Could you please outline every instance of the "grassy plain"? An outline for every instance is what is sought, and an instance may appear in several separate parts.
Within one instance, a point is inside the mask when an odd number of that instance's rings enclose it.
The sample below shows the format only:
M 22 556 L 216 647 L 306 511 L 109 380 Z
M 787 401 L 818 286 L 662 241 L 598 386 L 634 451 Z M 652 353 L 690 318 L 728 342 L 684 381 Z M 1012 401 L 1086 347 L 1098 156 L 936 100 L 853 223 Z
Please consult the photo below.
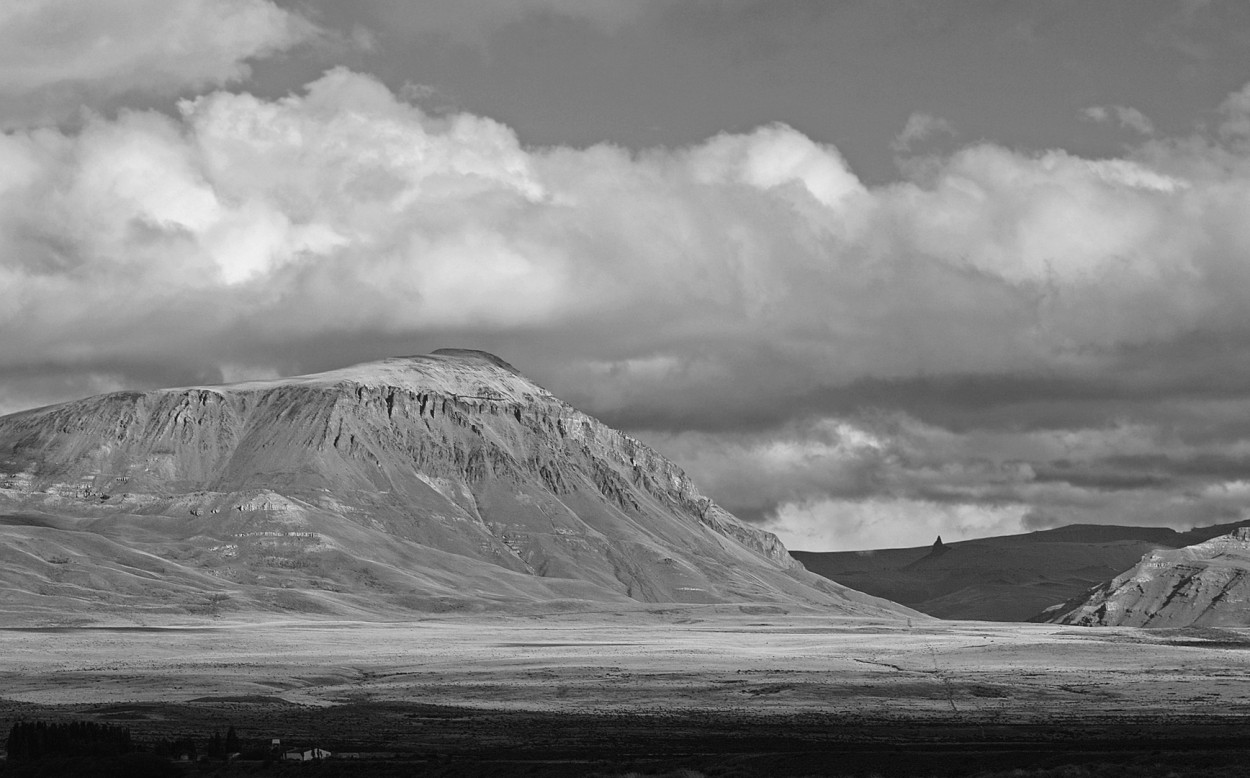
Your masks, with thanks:
M 169 626 L 0 628 L 0 728 L 19 718 L 90 718 L 129 726 L 139 741 L 201 735 L 232 723 L 247 740 L 320 745 L 336 752 L 382 753 L 440 774 L 535 773 L 659 774 L 681 768 L 712 774 L 993 774 L 1000 769 L 1050 770 L 1062 765 L 1141 764 L 1141 775 L 1187 774 L 1179 764 L 1215 774 L 1250 757 L 1243 733 L 1250 722 L 1250 634 L 1240 631 L 1151 631 L 972 622 L 835 619 L 765 607 L 700 606 L 532 615 L 445 615 L 397 624 L 333 622 L 204 623 Z

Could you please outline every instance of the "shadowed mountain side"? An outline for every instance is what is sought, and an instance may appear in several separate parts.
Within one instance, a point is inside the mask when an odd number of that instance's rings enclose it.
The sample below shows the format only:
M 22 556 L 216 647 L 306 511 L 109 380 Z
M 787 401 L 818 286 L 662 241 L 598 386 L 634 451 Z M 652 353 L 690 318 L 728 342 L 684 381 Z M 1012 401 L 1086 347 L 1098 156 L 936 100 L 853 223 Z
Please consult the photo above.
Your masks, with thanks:
M 361 618 L 396 616 L 413 610 L 500 608 L 521 604 L 766 602 L 880 617 L 905 610 L 809 574 L 791 558 L 775 536 L 743 524 L 699 493 L 679 468 L 646 446 L 566 405 L 493 355 L 456 350 L 371 363 L 315 375 L 221 386 L 116 393 L 0 417 L 0 583 L 6 587 L 5 609 L 63 614 L 291 611 Z
M 1206 627 L 1241 627 L 1250 625 L 1250 528 L 1242 527 L 1231 533 L 1178 549 L 1158 549 L 1145 554 L 1135 566 L 1086 594 L 1042 613 L 1036 620 L 1087 626 L 1127 626 L 1163 628 Z
M 1209 532 L 1218 535 L 1228 531 L 1227 525 L 1179 533 L 1171 529 L 1088 525 L 1074 525 L 1032 533 L 948 543 L 941 546 L 859 552 L 791 552 L 808 569 L 857 590 L 883 597 L 940 618 L 1024 622 L 1047 608 L 1079 596 L 1123 572 L 1155 548 L 1181 546 Z

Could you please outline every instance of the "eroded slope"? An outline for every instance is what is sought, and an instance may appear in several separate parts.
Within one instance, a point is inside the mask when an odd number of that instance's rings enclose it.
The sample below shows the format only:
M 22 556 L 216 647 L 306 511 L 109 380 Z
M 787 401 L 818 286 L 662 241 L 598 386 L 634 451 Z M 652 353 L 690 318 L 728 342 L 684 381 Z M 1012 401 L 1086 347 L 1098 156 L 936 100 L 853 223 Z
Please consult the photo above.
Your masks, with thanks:
M 1135 567 L 1079 598 L 1051 609 L 1044 614 L 1047 621 L 1065 624 L 1107 626 L 1166 627 L 1175 628 L 1192 626 L 1219 627 L 1250 625 L 1250 528 L 1240 528 L 1231 533 L 1180 549 L 1156 550 L 1147 553 Z
M 772 535 L 742 524 L 697 491 L 681 469 L 644 445 L 561 402 L 498 358 L 478 352 L 452 351 L 372 363 L 316 375 L 222 386 L 116 393 L 0 418 L 0 532 L 6 540 L 0 578 L 19 610 L 80 613 L 87 606 L 146 612 L 271 610 L 365 616 L 420 610 L 561 602 L 780 602 L 875 615 L 898 609 L 805 572 Z

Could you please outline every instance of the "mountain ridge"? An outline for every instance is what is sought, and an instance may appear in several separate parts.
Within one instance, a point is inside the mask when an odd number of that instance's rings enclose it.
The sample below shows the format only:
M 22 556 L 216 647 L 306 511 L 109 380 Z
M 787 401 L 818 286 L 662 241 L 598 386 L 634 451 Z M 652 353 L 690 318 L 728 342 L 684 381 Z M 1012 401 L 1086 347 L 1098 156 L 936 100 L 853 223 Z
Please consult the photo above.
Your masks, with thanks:
M 0 417 L 0 513 L 50 516 L 180 565 L 179 580 L 201 582 L 205 572 L 232 592 L 239 609 L 282 609 L 282 589 L 310 609 L 349 613 L 452 607 L 504 607 L 507 603 L 559 600 L 627 602 L 772 602 L 881 615 L 903 610 L 806 573 L 773 534 L 743 524 L 696 489 L 682 469 L 639 441 L 571 407 L 492 354 L 457 349 L 371 362 L 305 376 L 103 395 Z M 46 560 L 65 557 L 66 530 L 9 524 L 0 528 L 30 546 L 49 545 L 42 565 L 10 557 L 0 575 L 18 584 L 23 563 L 36 570 L 33 579 L 73 600 L 92 597 L 90 589 L 53 586 L 72 569 Z M 167 598 L 180 602 L 196 594 L 189 582 Z
M 1121 525 L 1072 524 L 1033 532 L 943 543 L 941 554 L 934 554 L 934 546 L 841 552 L 790 551 L 809 570 L 861 591 L 895 601 L 939 618 L 1028 622 L 1050 607 L 1074 601 L 1138 563 L 1143 555 L 1160 548 L 1176 548 L 1195 544 L 1250 524 L 1244 521 L 1179 531 L 1168 528 Z

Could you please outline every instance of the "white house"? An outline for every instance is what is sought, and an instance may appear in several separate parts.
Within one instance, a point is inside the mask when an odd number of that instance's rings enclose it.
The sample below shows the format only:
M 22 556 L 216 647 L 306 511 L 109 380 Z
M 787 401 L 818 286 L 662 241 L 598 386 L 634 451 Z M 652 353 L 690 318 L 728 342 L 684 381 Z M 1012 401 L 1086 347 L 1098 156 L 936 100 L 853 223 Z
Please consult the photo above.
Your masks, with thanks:
M 282 759 L 289 761 L 310 761 L 330 758 L 331 752 L 315 747 L 307 749 L 301 750 L 292 750 L 283 753 Z

